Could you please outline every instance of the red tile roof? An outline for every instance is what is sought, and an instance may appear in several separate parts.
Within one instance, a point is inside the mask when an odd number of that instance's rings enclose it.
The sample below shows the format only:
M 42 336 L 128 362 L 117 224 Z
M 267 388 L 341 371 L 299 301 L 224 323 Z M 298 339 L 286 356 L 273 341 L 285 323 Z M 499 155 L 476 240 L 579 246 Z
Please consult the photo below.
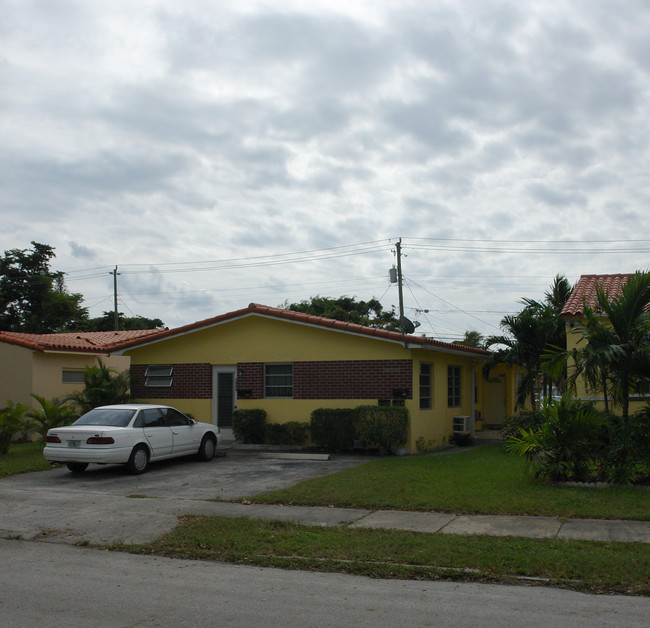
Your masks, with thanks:
M 159 331 L 146 338 L 129 340 L 117 343 L 110 348 L 114 350 L 122 350 L 151 343 L 170 337 L 181 335 L 239 318 L 252 315 L 257 315 L 292 321 L 298 323 L 323 327 L 349 333 L 358 334 L 401 343 L 405 340 L 412 345 L 420 345 L 426 347 L 437 347 L 444 350 L 456 353 L 474 354 L 482 356 L 490 355 L 489 351 L 412 335 L 403 335 L 399 332 L 385 330 L 289 310 L 251 303 L 248 307 L 173 329 Z
M 596 287 L 600 286 L 611 299 L 621 294 L 622 287 L 627 281 L 631 274 L 609 274 L 607 275 L 582 275 L 573 290 L 568 300 L 561 313 L 561 315 L 566 317 L 579 316 L 583 313 L 585 304 L 591 307 L 594 307 L 596 296 Z
M 108 347 L 112 347 L 117 343 L 139 339 L 157 333 L 162 330 L 130 330 L 126 331 L 86 332 L 39 334 L 0 331 L 0 342 L 21 346 L 36 351 L 70 351 L 88 353 L 109 353 Z

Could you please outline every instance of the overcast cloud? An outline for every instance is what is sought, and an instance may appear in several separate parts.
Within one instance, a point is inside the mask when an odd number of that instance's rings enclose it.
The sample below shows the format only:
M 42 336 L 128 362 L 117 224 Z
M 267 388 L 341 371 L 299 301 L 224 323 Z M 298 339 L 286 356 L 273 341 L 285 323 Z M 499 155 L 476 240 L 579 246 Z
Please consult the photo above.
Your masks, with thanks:
M 117 0 L 0 0 L 0 175 L 1 249 L 28 248 L 32 239 L 56 247 L 55 269 L 67 272 L 69 290 L 82 293 L 93 317 L 112 309 L 112 269 L 118 265 L 120 308 L 126 315 L 156 316 L 172 327 L 243 307 L 253 301 L 275 306 L 317 295 L 380 298 L 385 306 L 397 305 L 397 290 L 387 282 L 396 240 L 403 238 L 406 315 L 423 323 L 419 331 L 444 339 L 457 338 L 468 328 L 495 334 L 502 315 L 520 310 L 520 297 L 541 298 L 558 272 L 575 282 L 581 274 L 630 272 L 648 268 L 650 147 L 650 4 L 641 0 L 607 0 L 516 2 L 491 0 L 338 2 Z

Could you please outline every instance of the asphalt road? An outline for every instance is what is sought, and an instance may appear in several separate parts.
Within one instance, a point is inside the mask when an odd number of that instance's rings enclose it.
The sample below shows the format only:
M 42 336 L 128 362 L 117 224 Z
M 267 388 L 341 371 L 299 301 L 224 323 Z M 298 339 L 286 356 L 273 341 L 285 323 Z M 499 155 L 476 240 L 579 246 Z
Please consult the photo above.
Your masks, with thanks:
M 116 628 L 137 626 L 174 627 L 209 625 L 282 627 L 401 626 L 441 626 L 468 627 L 503 626 L 595 628 L 615 626 L 646 627 L 650 606 L 649 599 L 612 596 L 593 596 L 551 588 L 456 583 L 383 580 L 337 574 L 300 572 L 123 554 L 54 543 L 0 540 L 0 554 L 3 566 L 0 576 L 0 625 L 7 628 L 43 625 Z

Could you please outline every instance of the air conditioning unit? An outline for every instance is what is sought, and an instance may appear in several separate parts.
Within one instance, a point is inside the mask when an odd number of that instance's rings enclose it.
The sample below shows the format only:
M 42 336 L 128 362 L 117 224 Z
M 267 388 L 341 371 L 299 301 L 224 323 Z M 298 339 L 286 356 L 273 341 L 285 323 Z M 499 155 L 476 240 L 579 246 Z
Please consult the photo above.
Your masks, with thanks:
M 474 432 L 474 422 L 471 416 L 460 415 L 462 416 L 453 416 L 453 434 L 468 434 Z

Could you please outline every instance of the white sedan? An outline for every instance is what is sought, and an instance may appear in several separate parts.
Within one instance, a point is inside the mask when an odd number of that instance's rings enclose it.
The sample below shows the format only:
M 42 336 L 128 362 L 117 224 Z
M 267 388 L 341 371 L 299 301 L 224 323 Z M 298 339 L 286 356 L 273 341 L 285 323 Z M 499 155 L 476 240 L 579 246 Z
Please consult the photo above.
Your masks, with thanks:
M 83 415 L 71 425 L 50 429 L 47 434 L 43 457 L 49 461 L 65 463 L 70 471 L 77 473 L 85 471 L 89 463 L 106 464 L 125 464 L 129 473 L 138 474 L 146 472 L 151 461 L 195 454 L 204 462 L 213 459 L 217 445 L 217 429 L 214 425 L 197 422 L 171 407 L 145 404 L 121 404 L 98 407 Z

